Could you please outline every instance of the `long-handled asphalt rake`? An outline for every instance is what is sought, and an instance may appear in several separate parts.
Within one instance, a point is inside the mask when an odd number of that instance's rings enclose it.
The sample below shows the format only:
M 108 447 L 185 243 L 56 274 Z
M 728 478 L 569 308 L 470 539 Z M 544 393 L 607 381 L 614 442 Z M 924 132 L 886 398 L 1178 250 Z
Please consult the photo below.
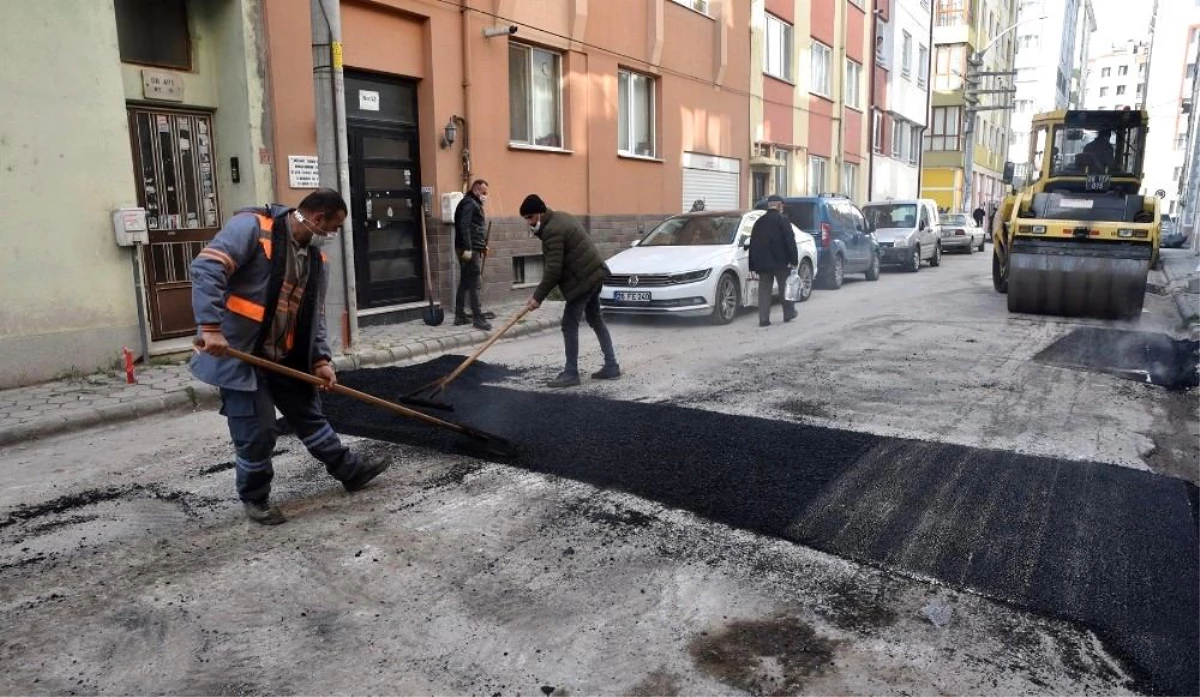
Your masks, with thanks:
M 478 349 L 449 374 L 399 398 L 400 402 L 410 405 L 449 411 L 453 411 L 453 405 L 442 399 L 442 395 L 448 385 L 456 379 L 490 347 L 523 318 L 531 310 L 525 306 L 497 331 Z
M 348 387 L 338 383 L 331 386 L 323 379 L 229 347 L 227 354 L 252 365 L 268 370 L 320 387 L 325 387 L 334 392 L 387 410 L 405 418 L 416 420 L 428 425 L 448 430 L 468 438 L 473 445 L 488 453 L 502 457 L 512 457 L 516 451 L 514 444 L 504 438 L 454 422 L 441 419 Z M 203 348 L 203 342 L 198 339 L 194 343 L 199 347 Z

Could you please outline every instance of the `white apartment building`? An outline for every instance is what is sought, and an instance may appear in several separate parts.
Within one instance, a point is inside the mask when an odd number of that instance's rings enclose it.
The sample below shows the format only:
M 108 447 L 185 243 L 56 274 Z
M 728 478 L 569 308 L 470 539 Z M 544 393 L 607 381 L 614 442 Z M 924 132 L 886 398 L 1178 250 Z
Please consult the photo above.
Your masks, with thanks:
M 1068 107 L 1075 109 L 1082 108 L 1087 89 L 1088 77 L 1088 67 L 1091 59 L 1092 43 L 1092 35 L 1097 29 L 1097 22 L 1092 0 L 1083 0 L 1080 8 L 1078 21 L 1077 34 L 1082 40 L 1076 42 L 1076 50 L 1073 65 L 1072 86 Z
M 1143 193 L 1147 195 L 1163 192 L 1161 205 L 1163 213 L 1178 214 L 1179 192 L 1189 139 L 1189 114 L 1193 107 L 1192 96 L 1196 71 L 1197 51 L 1200 47 L 1200 9 L 1194 0 L 1161 0 L 1155 20 L 1146 87 L 1146 108 L 1150 116 Z
M 1126 107 L 1136 109 L 1143 103 L 1145 95 L 1147 62 L 1149 58 L 1149 43 L 1145 41 L 1131 40 L 1111 47 L 1107 50 L 1091 58 L 1087 71 L 1086 88 L 1083 103 L 1084 108 L 1097 110 L 1122 109 Z
M 931 38 L 932 12 L 930 0 L 895 0 L 890 3 L 878 3 L 876 14 L 876 79 L 883 82 L 883 90 L 877 87 L 872 116 L 873 129 L 870 191 L 868 197 L 875 200 L 887 198 L 917 198 L 920 193 L 920 168 L 922 135 L 928 122 L 932 57 Z
M 1014 66 L 1016 71 L 1011 132 L 1011 145 L 1017 166 L 1016 176 L 1023 180 L 1028 173 L 1025 164 L 1033 116 L 1040 113 L 1064 109 L 1070 107 L 1076 56 L 1080 54 L 1080 43 L 1090 43 L 1091 25 L 1081 27 L 1080 16 L 1090 14 L 1090 8 L 1084 8 L 1086 0 L 1021 0 L 1018 11 L 1017 48 Z

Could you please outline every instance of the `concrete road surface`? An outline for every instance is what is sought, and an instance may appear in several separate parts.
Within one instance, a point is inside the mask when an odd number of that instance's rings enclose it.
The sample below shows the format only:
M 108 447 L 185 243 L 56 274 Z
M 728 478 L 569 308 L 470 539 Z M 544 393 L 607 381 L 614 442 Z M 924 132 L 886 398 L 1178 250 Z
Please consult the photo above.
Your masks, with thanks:
M 205 412 L 86 432 L 0 451 L 0 602 L 7 631 L 0 635 L 0 693 L 465 693 L 485 695 L 759 693 L 763 694 L 1068 693 L 1162 691 L 1180 680 L 1154 664 L 1179 636 L 1155 636 L 1157 614 L 1140 626 L 1143 607 L 1113 607 L 1125 624 L 1110 625 L 1054 610 L 1103 593 L 1077 586 L 1070 599 L 1005 594 L 967 572 L 988 567 L 1000 581 L 1020 577 L 1035 591 L 1096 568 L 1013 568 L 1021 539 L 997 539 L 998 515 L 980 510 L 979 548 L 918 547 L 963 510 L 932 507 L 903 530 L 882 530 L 894 508 L 958 487 L 962 476 L 942 476 L 937 456 L 889 455 L 889 448 L 929 447 L 938 453 L 989 453 L 966 462 L 978 484 L 993 468 L 1001 486 L 1037 481 L 1022 510 L 1052 510 L 1059 495 L 1081 508 L 1110 481 L 1131 485 L 1140 495 L 1104 500 L 1087 512 L 1093 521 L 1108 506 L 1121 531 L 1135 528 L 1131 513 L 1163 500 L 1161 536 L 1186 550 L 1196 532 L 1177 528 L 1182 481 L 1198 481 L 1196 397 L 1094 371 L 1048 365 L 1033 358 L 1078 327 L 1129 326 L 1010 315 L 990 287 L 987 255 L 945 257 L 943 265 L 815 293 L 794 323 L 761 329 L 749 314 L 722 328 L 693 321 L 614 321 L 613 330 L 626 377 L 542 400 L 590 400 L 605 414 L 693 414 L 711 435 L 728 415 L 729 433 L 704 439 L 708 452 L 735 449 L 744 433 L 779 433 L 804 473 L 805 446 L 846 464 L 828 470 L 830 481 L 803 492 L 804 512 L 775 534 L 742 518 L 785 519 L 767 496 L 733 507 L 696 509 L 670 495 L 687 489 L 688 471 L 673 467 L 674 488 L 638 489 L 574 475 L 571 465 L 606 453 L 603 437 L 622 441 L 610 419 L 601 434 L 588 420 L 538 436 L 560 453 L 538 470 L 408 445 L 355 439 L 356 446 L 395 460 L 394 468 L 363 493 L 346 496 L 292 437 L 280 440 L 274 496 L 292 520 L 272 530 L 245 523 L 233 495 L 227 435 L 221 417 Z M 561 339 L 554 333 L 499 344 L 486 358 L 516 372 L 498 388 L 539 405 L 540 383 L 559 370 Z M 1039 543 L 1064 545 L 1063 558 L 1095 563 L 1064 548 L 1100 546 L 1099 534 L 1046 515 L 1051 535 Z M 1169 331 L 1174 309 L 1153 295 L 1137 330 Z M 1186 551 L 1162 562 L 1179 569 L 1144 581 L 1172 589 L 1196 564 Z M 751 490 L 729 477 L 710 488 L 715 504 Z M 780 453 L 748 446 L 747 472 Z M 598 367 L 598 351 L 584 327 L 585 368 Z M 1047 484 L 1042 461 L 1067 474 Z M 959 507 L 983 500 L 964 487 Z M 973 553 L 990 553 L 986 566 L 972 566 Z M 643 423 L 629 423 L 629 433 L 655 433 Z M 1137 577 L 1116 587 L 1137 594 Z M 688 462 L 687 442 L 671 450 Z M 882 480 L 895 497 L 877 495 Z

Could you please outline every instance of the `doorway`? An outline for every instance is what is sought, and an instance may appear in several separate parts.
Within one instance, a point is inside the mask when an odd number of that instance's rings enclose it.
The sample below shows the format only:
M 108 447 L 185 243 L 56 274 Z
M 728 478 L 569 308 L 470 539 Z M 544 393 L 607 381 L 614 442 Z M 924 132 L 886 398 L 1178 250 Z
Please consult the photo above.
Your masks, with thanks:
M 189 335 L 195 331 L 191 299 L 190 263 L 218 231 L 220 216 L 215 182 L 213 132 L 210 113 L 129 108 L 129 116 L 138 204 L 146 210 L 149 242 L 142 250 L 148 302 L 151 339 L 156 341 Z
M 384 307 L 424 300 L 424 271 L 421 226 L 423 214 L 417 126 L 416 82 L 348 71 L 345 88 L 351 188 L 358 307 L 365 309 Z

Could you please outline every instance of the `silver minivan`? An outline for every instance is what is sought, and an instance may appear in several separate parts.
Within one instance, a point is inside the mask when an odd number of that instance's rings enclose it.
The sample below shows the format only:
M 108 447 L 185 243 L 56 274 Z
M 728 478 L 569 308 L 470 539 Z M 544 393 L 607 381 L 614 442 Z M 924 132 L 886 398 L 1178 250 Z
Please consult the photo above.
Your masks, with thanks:
M 919 271 L 922 261 L 927 261 L 931 267 L 939 266 L 942 252 L 940 223 L 936 203 L 930 199 L 889 199 L 882 201 L 869 202 L 862 207 L 863 213 L 874 229 L 874 233 L 881 248 L 882 264 L 901 266 L 912 272 Z

